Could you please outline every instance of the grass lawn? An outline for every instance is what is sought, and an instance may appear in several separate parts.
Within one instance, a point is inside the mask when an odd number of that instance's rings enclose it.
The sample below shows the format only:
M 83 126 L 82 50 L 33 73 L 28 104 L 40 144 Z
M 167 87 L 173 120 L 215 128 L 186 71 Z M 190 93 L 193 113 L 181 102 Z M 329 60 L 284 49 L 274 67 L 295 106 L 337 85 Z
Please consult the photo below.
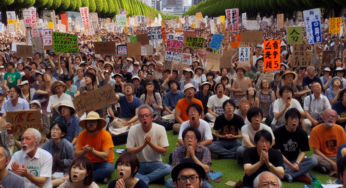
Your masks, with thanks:
M 230 186 L 224 184 L 229 181 L 235 182 L 243 179 L 244 173 L 242 166 L 238 165 L 236 159 L 227 159 L 217 160 L 216 155 L 212 155 L 212 165 L 210 169 L 219 172 L 223 173 L 222 177 L 222 181 L 219 183 L 212 182 L 213 187 L 218 188 L 229 188 Z M 162 157 L 163 162 L 168 164 L 169 160 L 168 158 L 170 153 L 174 151 L 178 147 L 176 146 L 178 135 L 173 135 L 173 131 L 167 131 L 168 138 L 169 144 L 168 151 L 168 155 Z M 332 178 L 327 175 L 323 175 L 316 171 L 311 172 L 320 179 L 322 184 L 326 184 L 328 180 L 335 180 L 335 178 Z M 284 182 L 282 187 L 287 188 L 302 188 L 305 184 L 296 182 L 291 183 Z M 115 159 L 114 164 L 120 154 L 115 153 L 116 149 L 126 149 L 126 145 L 114 146 Z M 149 187 L 152 188 L 164 188 L 166 185 L 160 185 L 150 184 Z M 117 172 L 115 170 L 109 182 L 118 178 Z M 99 184 L 100 188 L 107 188 L 109 185 Z M 306 154 L 309 156 L 313 154 L 312 150 Z M 165 177 L 166 179 L 170 178 L 170 175 Z

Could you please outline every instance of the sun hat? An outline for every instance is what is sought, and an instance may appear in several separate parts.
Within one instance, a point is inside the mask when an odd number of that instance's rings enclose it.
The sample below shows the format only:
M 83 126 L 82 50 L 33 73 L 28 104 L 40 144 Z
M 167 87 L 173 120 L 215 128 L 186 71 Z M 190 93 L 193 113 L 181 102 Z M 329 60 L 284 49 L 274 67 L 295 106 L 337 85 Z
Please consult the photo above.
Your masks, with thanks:
M 41 105 L 40 101 L 36 100 L 32 100 L 29 104 L 37 104 L 41 109 Z
M 192 75 L 191 76 L 192 79 L 194 75 L 194 71 L 192 69 L 188 68 L 187 68 L 183 70 L 183 74 L 184 76 L 185 72 L 191 72 Z
M 284 74 L 281 75 L 281 79 L 284 79 L 285 75 L 289 74 L 293 74 L 293 81 L 297 76 L 297 74 L 296 73 L 289 70 L 286 70 Z
M 185 85 L 184 88 L 184 92 L 188 89 L 192 88 L 195 89 L 196 92 L 196 88 L 190 83 L 189 83 Z
M 61 114 L 61 108 L 62 106 L 69 107 L 71 109 L 72 109 L 71 115 L 75 113 L 75 109 L 73 104 L 72 101 L 67 100 L 63 100 L 60 104 L 59 106 L 55 107 L 56 111 L 60 114 Z
M 106 121 L 102 118 L 100 118 L 99 114 L 96 112 L 92 111 L 88 113 L 87 117 L 79 122 L 79 126 L 83 128 L 86 128 L 86 121 L 93 120 L 100 120 L 101 124 L 101 127 L 98 129 L 103 129 L 105 127 L 106 123 Z
M 22 82 L 18 85 L 21 86 L 22 86 L 26 84 L 29 84 L 28 80 L 23 80 L 25 81 L 20 81 Z
M 187 168 L 191 168 L 195 170 L 197 173 L 199 177 L 198 181 L 199 180 L 204 180 L 206 175 L 205 171 L 200 165 L 196 164 L 194 160 L 191 158 L 184 158 L 179 164 L 173 168 L 171 175 L 173 182 L 176 182 L 180 171 Z
M 140 81 L 142 80 L 137 76 L 133 76 L 131 79 L 131 83 L 134 79 L 138 79 Z
M 58 86 L 64 86 L 65 87 L 64 92 L 65 93 L 67 89 L 67 87 L 64 82 L 60 81 L 57 81 L 53 82 L 53 83 L 51 87 L 51 92 L 54 94 L 58 94 L 55 92 L 55 88 Z
M 197 69 L 201 69 L 202 70 L 202 74 L 204 70 L 203 67 L 199 66 L 197 67 L 196 67 L 194 71 L 195 71 L 196 73 Z

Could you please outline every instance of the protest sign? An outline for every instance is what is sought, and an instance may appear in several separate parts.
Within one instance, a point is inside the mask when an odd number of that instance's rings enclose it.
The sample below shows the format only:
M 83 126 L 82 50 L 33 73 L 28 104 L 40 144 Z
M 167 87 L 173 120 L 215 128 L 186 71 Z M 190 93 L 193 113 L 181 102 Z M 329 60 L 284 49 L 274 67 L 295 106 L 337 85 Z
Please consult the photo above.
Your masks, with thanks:
M 181 40 L 168 39 L 167 41 L 167 45 L 165 57 L 165 60 L 172 61 L 181 62 L 182 60 L 182 54 L 183 42 L 183 38 L 181 38 Z M 170 38 L 172 37 L 167 37 Z
M 237 8 L 233 9 L 227 9 L 225 10 L 226 14 L 227 26 L 228 31 L 231 32 L 235 32 L 239 30 L 239 9 Z
M 185 43 L 185 47 L 189 47 L 193 49 L 198 48 L 196 49 L 201 49 L 203 48 L 204 38 L 205 37 L 187 37 L 187 39 Z
M 221 44 L 224 37 L 223 35 L 219 34 L 214 34 L 209 47 L 213 49 L 219 49 Z
M 243 31 L 245 32 L 241 33 L 241 37 L 240 46 L 245 47 L 249 46 L 250 43 L 255 44 L 253 45 L 262 44 L 263 38 L 263 31 Z
M 184 38 L 184 44 L 186 41 L 188 36 L 189 37 L 196 37 L 196 33 L 195 30 L 188 30 L 183 32 Z
M 127 57 L 133 57 L 133 56 L 135 57 L 139 55 L 140 57 L 141 55 L 141 43 L 139 42 L 129 42 L 131 43 L 127 43 Z
M 183 64 L 193 65 L 192 64 L 192 55 L 189 53 L 183 53 L 183 61 L 182 59 Z
M 87 94 L 85 94 L 74 97 L 72 101 L 74 105 L 76 112 L 85 112 L 89 110 L 96 109 L 100 109 L 106 106 L 115 102 L 116 102 L 116 98 L 114 90 L 114 88 L 109 84 L 106 85 L 92 91 L 88 91 Z
M 298 26 L 293 26 L 295 27 L 287 27 L 287 32 L 288 44 L 302 44 L 302 27 Z
M 117 45 L 117 55 L 126 56 L 127 54 L 127 45 L 126 44 L 124 45 Z
M 334 61 L 336 57 L 337 59 L 337 55 L 335 51 L 323 51 L 322 58 L 322 66 L 325 67 L 333 67 L 334 65 Z
M 320 18 L 321 18 L 320 8 L 315 8 L 317 9 L 312 9 L 303 11 L 304 18 L 306 31 L 307 36 L 308 44 L 319 43 L 323 42 L 322 41 L 321 22 Z
M 90 27 L 89 12 L 88 7 L 80 7 L 80 12 L 82 19 L 83 26 L 85 30 L 88 29 L 92 28 Z
M 52 35 L 53 33 L 52 29 L 48 28 L 43 28 L 43 38 L 42 38 L 43 40 L 44 50 L 54 50 Z
M 250 62 L 250 53 L 251 55 L 250 51 L 250 47 L 239 47 L 239 57 L 238 55 L 239 59 L 239 63 L 244 62 Z
M 264 41 L 264 54 L 263 52 L 264 58 L 264 71 L 267 71 L 280 70 L 281 66 L 280 68 L 281 61 L 280 63 L 280 52 L 281 54 L 280 47 L 281 41 L 279 40 L 271 40 L 269 41 Z
M 32 37 L 32 49 L 33 53 L 42 51 L 43 50 L 43 46 L 42 39 L 41 37 Z
M 17 45 L 17 51 L 16 55 L 20 57 L 31 57 L 33 56 L 32 47 L 31 45 Z
M 284 27 L 284 14 L 277 14 L 277 29 L 280 29 Z
M 16 140 L 17 139 L 29 128 L 33 128 L 36 129 L 41 132 L 42 132 L 43 126 L 42 121 L 41 114 L 39 110 L 26 110 L 22 111 L 12 111 L 6 112 L 6 122 L 10 123 L 11 125 L 11 130 L 7 130 L 8 134 L 12 134 Z
M 55 53 L 74 54 L 78 54 L 79 52 L 78 44 L 77 35 L 70 34 L 64 33 L 53 32 L 53 41 L 54 49 Z
M 107 30 L 109 33 L 113 33 L 114 31 L 114 24 L 110 23 L 109 22 L 107 26 Z
M 195 23 L 197 26 L 197 21 L 201 19 L 203 19 L 203 17 L 201 12 L 197 12 L 195 15 Z
M 18 21 L 16 19 L 16 15 L 15 11 L 6 11 L 7 18 L 7 22 L 8 26 L 10 24 L 14 24 Z
M 146 33 L 142 34 L 140 34 L 136 35 L 137 41 L 141 43 L 141 45 L 145 45 L 149 44 L 148 34 Z
M 235 36 L 231 36 L 231 46 L 232 48 L 239 47 L 241 39 L 241 35 L 233 35 Z
M 220 62 L 220 68 L 230 68 L 231 66 L 232 58 L 234 54 L 235 51 L 236 53 L 236 49 L 232 48 L 230 49 L 225 49 L 222 56 L 221 55 Z
M 94 42 L 94 46 L 95 54 L 106 54 L 111 55 L 115 54 L 115 41 L 111 41 L 107 42 Z
M 148 37 L 149 40 L 162 39 L 162 34 L 161 27 L 159 26 L 155 27 L 149 27 L 147 28 L 148 32 L 147 31 Z
M 260 25 L 258 24 L 257 20 L 248 20 L 247 19 L 245 28 L 248 30 L 259 30 L 260 29 Z
M 247 16 L 246 12 L 245 12 L 243 13 L 242 14 L 242 26 L 245 27 L 246 27 L 247 23 L 246 21 L 248 20 L 246 20 Z
M 163 27 L 161 28 L 162 38 L 163 42 L 166 43 L 167 41 L 167 36 L 165 27 Z
M 23 15 L 25 27 L 30 27 L 34 28 L 36 25 L 36 8 L 32 7 L 33 8 L 25 9 L 23 11 Z
M 127 24 L 127 22 L 126 15 L 122 14 L 118 14 L 117 16 L 116 14 L 116 22 L 117 26 L 126 26 Z
M 301 44 L 297 44 L 292 46 L 293 48 L 292 61 L 291 63 L 293 67 L 306 67 L 312 65 L 313 65 L 312 59 L 313 57 L 313 52 L 310 50 L 306 50 L 308 49 L 308 45 Z
M 137 39 L 137 37 L 135 36 L 130 36 L 130 42 L 138 42 Z
M 206 70 L 209 71 L 220 71 L 220 54 L 218 54 L 211 52 L 207 52 L 207 63 Z
M 90 17 L 91 28 L 95 30 L 98 30 L 99 26 L 98 25 L 99 20 L 98 22 L 98 14 L 96 13 L 89 13 Z
M 342 18 L 341 17 L 337 17 L 335 18 L 329 18 L 329 33 L 332 34 L 336 34 L 340 33 L 341 26 L 342 22 L 341 23 Z
M 123 33 L 123 26 L 116 26 L 116 33 Z
M 62 30 L 62 32 L 64 32 L 68 31 L 68 21 L 67 14 L 60 14 L 61 20 L 61 24 L 64 25 L 65 25 L 65 29 Z M 60 32 L 61 30 L 60 29 L 60 25 L 59 28 Z

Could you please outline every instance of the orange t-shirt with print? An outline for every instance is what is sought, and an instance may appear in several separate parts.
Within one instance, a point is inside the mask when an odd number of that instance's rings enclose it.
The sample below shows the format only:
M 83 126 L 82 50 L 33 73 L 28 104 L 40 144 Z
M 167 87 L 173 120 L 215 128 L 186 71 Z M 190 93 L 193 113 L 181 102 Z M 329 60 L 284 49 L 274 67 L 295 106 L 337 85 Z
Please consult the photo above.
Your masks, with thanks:
M 346 135 L 345 131 L 340 125 L 334 124 L 332 128 L 328 130 L 324 128 L 323 124 L 321 124 L 312 129 L 311 134 L 309 139 L 309 143 L 310 147 L 317 148 L 326 156 L 330 157 L 334 157 L 337 155 L 337 151 L 339 146 L 346 143 Z
M 186 98 L 182 98 L 184 99 L 180 99 L 177 104 L 175 110 L 177 111 L 181 111 L 181 115 L 180 116 L 183 121 L 187 121 L 189 120 L 188 113 L 187 115 L 186 111 L 188 107 L 189 106 L 194 103 L 196 103 L 200 105 L 202 109 L 202 112 L 204 112 L 204 110 L 202 102 L 198 99 L 194 98 L 193 102 L 190 104 L 187 103 Z
M 91 137 L 87 130 L 82 131 L 79 135 L 78 138 L 76 146 L 76 150 L 83 150 L 84 145 L 88 145 L 94 148 L 94 150 L 99 151 L 103 151 L 109 149 L 111 150 L 107 160 L 107 162 L 113 163 L 114 161 L 114 155 L 113 150 L 114 146 L 112 138 L 109 132 L 103 129 L 101 129 L 98 134 L 94 137 Z M 85 156 L 93 163 L 101 163 L 105 162 L 105 161 L 97 157 L 91 153 L 87 153 Z

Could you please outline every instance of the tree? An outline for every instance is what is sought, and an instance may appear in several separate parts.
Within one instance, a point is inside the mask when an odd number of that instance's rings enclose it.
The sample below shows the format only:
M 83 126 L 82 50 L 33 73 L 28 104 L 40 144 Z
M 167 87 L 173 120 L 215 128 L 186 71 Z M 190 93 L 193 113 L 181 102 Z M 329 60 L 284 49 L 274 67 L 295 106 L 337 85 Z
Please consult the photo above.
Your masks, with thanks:
M 101 13 L 103 9 L 103 0 L 95 0 L 96 7 L 96 11 L 97 13 Z
M 89 12 L 95 12 L 96 10 L 96 5 L 94 0 L 89 0 Z
M 37 7 L 41 7 L 45 6 L 48 1 L 49 0 L 36 0 L 34 6 Z
M 59 8 L 61 10 L 67 10 L 69 8 L 70 4 L 70 0 L 61 0 L 61 4 Z

